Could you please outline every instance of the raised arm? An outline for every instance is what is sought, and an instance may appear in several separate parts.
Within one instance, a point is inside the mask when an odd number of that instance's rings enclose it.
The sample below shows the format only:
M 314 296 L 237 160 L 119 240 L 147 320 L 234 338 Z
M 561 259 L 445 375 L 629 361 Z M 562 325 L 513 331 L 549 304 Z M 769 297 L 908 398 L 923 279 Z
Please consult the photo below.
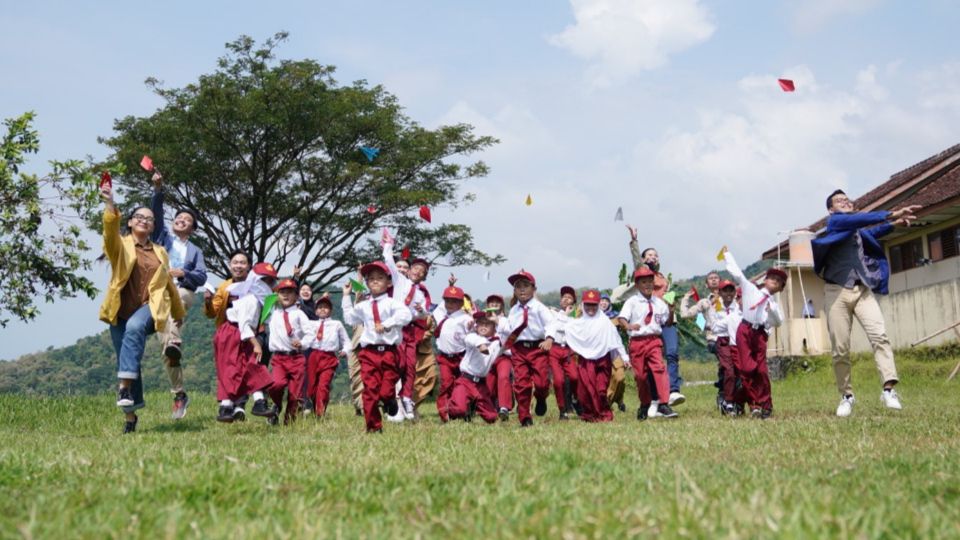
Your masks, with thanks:
M 164 216 L 164 195 L 162 183 L 162 178 L 158 173 L 154 173 L 153 177 L 154 185 L 154 189 L 151 201 L 151 206 L 155 219 L 155 225 L 153 233 L 151 235 L 151 241 L 164 245 L 167 239 L 168 231 L 167 232 Z
M 724 258 L 726 262 L 726 270 L 740 283 L 741 287 L 753 286 L 752 282 L 746 277 L 740 268 L 731 252 L 726 250 L 724 253 Z

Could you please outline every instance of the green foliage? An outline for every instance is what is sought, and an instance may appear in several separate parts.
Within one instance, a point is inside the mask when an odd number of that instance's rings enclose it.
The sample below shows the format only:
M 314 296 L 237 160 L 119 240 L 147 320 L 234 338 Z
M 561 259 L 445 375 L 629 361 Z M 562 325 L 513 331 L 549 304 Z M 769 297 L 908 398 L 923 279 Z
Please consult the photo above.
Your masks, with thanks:
M 274 49 L 288 36 L 282 32 L 259 46 L 246 35 L 227 45 L 227 54 L 219 59 L 216 70 L 181 88 L 165 88 L 154 78 L 146 84 L 165 102 L 151 117 L 126 117 L 115 122 L 114 136 L 101 140 L 115 151 L 110 160 L 137 172 L 120 177 L 128 201 L 142 200 L 150 189 L 149 175 L 137 166 L 143 154 L 149 154 L 164 176 L 169 206 L 196 211 L 199 227 L 194 239 L 204 252 L 212 272 L 227 278 L 227 254 L 236 247 L 246 249 L 258 260 L 268 260 L 279 266 L 290 260 L 302 269 L 302 278 L 319 290 L 353 272 L 359 262 L 379 258 L 379 247 L 368 239 L 384 225 L 394 230 L 399 241 L 419 256 L 456 265 L 501 263 L 504 257 L 484 253 L 474 246 L 470 228 L 456 223 L 429 227 L 416 214 L 420 205 L 455 207 L 471 198 L 469 194 L 459 199 L 458 191 L 465 180 L 485 176 L 488 169 L 482 161 L 464 162 L 466 158 L 498 142 L 494 138 L 475 135 L 471 126 L 462 124 L 426 129 L 404 115 L 396 98 L 380 86 L 369 86 L 364 80 L 341 86 L 333 77 L 334 68 L 311 60 L 277 60 Z M 360 150 L 360 145 L 380 148 L 379 155 L 370 163 Z
M 531 428 L 520 429 L 516 421 L 488 426 L 479 421 L 440 424 L 433 406 L 421 407 L 421 423 L 387 424 L 382 435 L 367 435 L 349 404 L 333 406 L 327 419 L 271 428 L 257 418 L 242 424 L 217 424 L 213 396 L 196 394 L 186 419 L 170 421 L 168 393 L 149 393 L 136 435 L 120 436 L 122 420 L 111 395 L 50 399 L 0 395 L 0 486 L 9 496 L 0 498 L 0 534 L 3 538 L 409 538 L 956 538 L 960 533 L 960 392 L 944 375 L 957 361 L 953 358 L 930 362 L 902 362 L 904 411 L 882 409 L 873 361 L 854 364 L 859 399 L 852 418 L 835 418 L 837 398 L 831 369 L 820 370 L 773 383 L 774 418 L 767 421 L 719 417 L 714 403 L 715 389 L 708 385 L 691 387 L 675 421 L 635 421 L 636 392 L 627 391 L 628 410 L 608 425 L 557 421 L 554 407 Z
M 81 237 L 81 225 L 95 214 L 98 201 L 97 192 L 98 179 L 89 165 L 79 160 L 49 163 L 53 171 L 42 177 L 20 171 L 28 156 L 39 151 L 39 135 L 32 127 L 34 112 L 28 112 L 19 117 L 3 121 L 7 131 L 0 141 L 0 253 L 0 327 L 10 322 L 3 314 L 10 314 L 24 321 L 33 320 L 40 312 L 35 300 L 42 297 L 48 304 L 56 298 L 75 297 L 79 292 L 93 299 L 97 292 L 92 282 L 79 273 L 90 268 L 86 253 L 89 247 Z

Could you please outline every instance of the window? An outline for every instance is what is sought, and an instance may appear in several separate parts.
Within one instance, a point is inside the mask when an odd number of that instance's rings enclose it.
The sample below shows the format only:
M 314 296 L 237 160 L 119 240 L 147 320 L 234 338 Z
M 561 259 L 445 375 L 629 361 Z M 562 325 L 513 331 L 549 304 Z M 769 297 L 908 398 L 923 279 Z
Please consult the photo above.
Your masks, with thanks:
M 923 248 L 922 238 L 918 238 L 890 247 L 890 269 L 892 273 L 896 273 L 918 267 L 923 257 Z
M 935 262 L 948 258 L 960 255 L 960 225 L 955 225 L 945 229 L 931 233 L 928 236 L 930 255 L 930 259 Z

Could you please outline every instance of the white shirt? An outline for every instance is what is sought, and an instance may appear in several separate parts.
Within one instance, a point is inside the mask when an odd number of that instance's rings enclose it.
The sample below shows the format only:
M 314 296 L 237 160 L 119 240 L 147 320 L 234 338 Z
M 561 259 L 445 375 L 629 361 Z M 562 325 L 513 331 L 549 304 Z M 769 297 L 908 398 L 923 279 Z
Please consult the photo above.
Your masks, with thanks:
M 758 287 L 745 276 L 737 264 L 732 254 L 728 251 L 724 253 L 727 269 L 741 286 L 742 294 L 742 319 L 749 324 L 763 327 L 768 333 L 770 328 L 778 326 L 783 322 L 784 316 L 774 297 L 764 288 Z
M 169 253 L 169 262 L 170 268 L 183 268 L 185 264 L 187 255 L 187 242 L 174 235 L 172 242 L 171 249 Z
M 461 372 L 477 377 L 484 377 L 488 374 L 490 369 L 500 352 L 501 345 L 498 339 L 494 337 L 492 341 L 474 332 L 469 334 L 465 338 L 465 353 L 460 365 Z M 486 344 L 488 351 L 487 355 L 479 351 L 479 347 Z
M 309 322 L 309 319 L 296 304 L 284 309 L 280 306 L 279 301 L 272 310 L 267 322 L 269 329 L 269 336 L 268 347 L 271 352 L 298 352 L 306 348 L 302 343 L 305 333 L 305 323 Z M 286 311 L 292 331 L 292 335 L 288 335 L 283 315 Z M 292 341 L 301 341 L 301 349 L 295 348 Z
M 520 341 L 539 341 L 545 339 L 549 332 L 553 332 L 556 324 L 555 316 L 545 305 L 535 298 L 531 298 L 524 306 L 518 302 L 511 309 L 508 315 L 507 334 L 508 336 L 522 324 L 524 307 L 528 310 L 527 325 L 515 340 Z
M 742 317 L 740 306 L 734 298 L 728 306 L 722 306 L 722 300 L 721 303 L 722 309 L 718 311 L 711 307 L 713 314 L 711 326 L 711 331 L 716 338 L 725 337 L 730 338 L 735 335 L 738 326 Z
M 353 306 L 352 301 L 349 295 L 344 295 L 342 301 L 343 318 L 345 323 L 351 325 L 363 325 L 363 332 L 359 342 L 361 346 L 376 345 L 398 345 L 402 339 L 402 328 L 412 321 L 411 310 L 401 302 L 394 299 L 384 293 L 376 298 L 381 323 L 386 330 L 383 334 L 376 333 L 372 305 L 373 299 L 364 300 Z
M 303 349 L 311 348 L 327 352 L 340 352 L 344 355 L 348 356 L 352 348 L 351 341 L 347 334 L 344 326 L 341 322 L 331 318 L 327 318 L 314 321 L 307 321 L 304 328 L 305 332 L 303 343 Z M 317 340 L 317 335 L 322 324 L 323 326 L 323 335 L 322 340 Z
M 444 305 L 439 305 L 433 312 L 433 317 L 436 322 L 438 328 L 440 328 L 440 334 L 436 338 L 436 346 L 439 351 L 448 355 L 453 355 L 461 353 L 465 351 L 466 347 L 464 340 L 469 332 L 468 326 L 472 318 L 471 316 L 461 309 L 454 313 L 448 315 Z
M 549 308 L 554 317 L 555 323 L 551 327 L 551 332 L 547 334 L 554 339 L 554 344 L 557 345 L 566 346 L 565 331 L 566 326 L 571 319 L 571 318 L 563 309 Z
M 427 300 L 420 285 L 416 285 L 408 278 L 400 273 L 396 265 L 391 243 L 388 243 L 383 246 L 383 258 L 385 263 L 390 271 L 391 275 L 393 290 L 393 298 L 401 303 L 406 305 L 406 300 L 412 288 L 416 287 L 412 299 L 408 305 L 413 319 L 423 319 L 427 317 L 429 306 Z M 416 306 L 418 304 L 422 307 L 423 312 L 417 311 Z
M 259 326 L 259 320 L 261 309 L 260 303 L 254 294 L 248 294 L 240 298 L 233 300 L 231 307 L 226 310 L 226 319 L 238 325 L 241 339 L 246 340 L 255 336 L 257 327 Z
M 618 318 L 623 319 L 629 324 L 640 324 L 640 330 L 627 330 L 629 337 L 656 336 L 661 335 L 663 326 L 669 318 L 669 308 L 664 300 L 652 295 L 649 299 L 640 294 L 629 297 L 618 314 Z M 652 316 L 649 323 L 644 322 L 650 311 L 652 305 Z

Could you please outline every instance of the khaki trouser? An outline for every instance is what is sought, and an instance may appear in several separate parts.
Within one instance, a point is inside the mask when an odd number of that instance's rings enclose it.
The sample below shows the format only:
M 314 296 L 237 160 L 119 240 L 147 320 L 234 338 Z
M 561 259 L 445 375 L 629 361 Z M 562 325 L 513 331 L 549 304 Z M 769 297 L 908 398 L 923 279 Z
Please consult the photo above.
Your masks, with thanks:
M 183 372 L 180 360 L 172 360 L 164 355 L 164 363 L 171 387 L 171 392 L 176 393 L 183 392 Z M 161 344 L 161 349 L 165 350 L 168 345 L 172 343 L 177 344 L 178 346 L 182 344 L 182 328 L 178 328 L 171 317 L 168 320 L 164 331 L 157 334 L 159 340 Z M 196 295 L 195 292 L 178 286 L 179 294 L 185 310 L 189 310 L 193 304 Z
M 882 383 L 898 381 L 893 351 L 885 329 L 885 322 L 875 295 L 867 286 L 855 285 L 851 290 L 832 284 L 825 284 L 825 296 L 828 328 L 832 347 L 833 364 L 838 391 L 843 395 L 853 394 L 851 378 L 851 364 L 849 355 L 853 317 L 859 321 L 865 332 L 874 351 L 875 361 Z
M 437 363 L 431 339 L 427 338 L 418 344 L 417 353 L 416 373 L 414 383 L 413 399 L 417 406 L 429 396 L 435 386 L 437 378 Z
M 363 390 L 363 384 L 361 376 L 361 368 L 358 356 L 359 342 L 363 332 L 363 325 L 358 325 L 354 330 L 351 341 L 351 351 L 348 358 L 348 371 L 350 380 L 351 390 L 352 402 L 356 410 L 363 410 L 362 396 Z
M 626 373 L 624 360 L 618 356 L 613 361 L 609 384 L 606 393 L 607 400 L 609 404 L 619 403 L 623 403 L 625 388 Z

